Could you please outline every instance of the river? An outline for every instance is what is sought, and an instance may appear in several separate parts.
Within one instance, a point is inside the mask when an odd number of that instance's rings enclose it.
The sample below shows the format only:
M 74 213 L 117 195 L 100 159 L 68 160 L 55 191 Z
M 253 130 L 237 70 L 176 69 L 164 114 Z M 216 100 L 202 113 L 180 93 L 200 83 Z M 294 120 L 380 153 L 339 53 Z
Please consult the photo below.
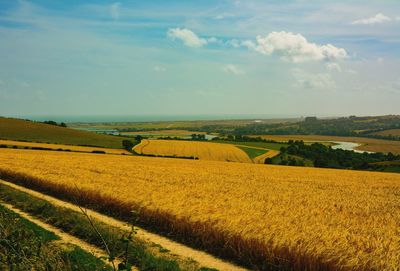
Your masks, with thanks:
M 355 149 L 360 146 L 361 146 L 361 144 L 353 142 L 349 142 L 333 141 L 329 141 L 330 142 L 336 144 L 332 146 L 332 149 L 340 149 L 352 151 L 359 153 L 363 153 L 365 152 L 370 153 L 374 153 L 372 152 L 359 150 Z M 324 141 L 327 142 L 329 142 L 328 141 Z

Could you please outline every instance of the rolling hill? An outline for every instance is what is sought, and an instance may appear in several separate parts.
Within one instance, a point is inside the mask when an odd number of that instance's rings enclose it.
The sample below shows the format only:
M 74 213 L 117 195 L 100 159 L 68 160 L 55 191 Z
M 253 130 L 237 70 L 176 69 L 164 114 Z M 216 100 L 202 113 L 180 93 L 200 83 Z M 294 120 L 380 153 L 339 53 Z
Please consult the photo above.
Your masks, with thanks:
M 0 117 L 0 139 L 47 143 L 73 145 L 90 146 L 110 148 L 122 148 L 122 142 L 124 138 L 120 137 L 99 134 L 62 127 L 26 120 Z

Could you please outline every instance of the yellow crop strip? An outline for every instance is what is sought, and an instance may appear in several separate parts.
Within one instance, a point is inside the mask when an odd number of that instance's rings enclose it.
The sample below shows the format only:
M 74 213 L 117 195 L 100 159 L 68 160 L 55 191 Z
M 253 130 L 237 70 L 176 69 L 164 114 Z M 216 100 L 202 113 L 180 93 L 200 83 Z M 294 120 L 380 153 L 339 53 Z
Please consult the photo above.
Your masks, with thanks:
M 207 142 L 177 140 L 149 140 L 145 139 L 140 144 L 135 146 L 134 149 L 137 153 L 142 154 L 163 156 L 192 157 L 202 160 L 224 161 L 237 162 L 246 162 L 251 163 L 251 160 L 244 151 L 230 144 L 226 144 Z
M 253 159 L 254 163 L 260 164 L 264 164 L 266 159 L 268 158 L 272 158 L 280 154 L 280 152 L 275 150 L 268 150 L 268 152 L 259 156 L 258 156 Z
M 85 191 L 100 191 L 104 197 L 115 198 L 153 210 L 158 210 L 172 214 L 177 218 L 187 218 L 193 222 L 210 222 L 218 230 L 240 235 L 245 239 L 254 239 L 264 244 L 267 257 L 286 258 L 308 270 L 321 270 L 320 263 L 327 263 L 335 266 L 330 270 L 397 270 L 400 265 L 400 174 L 341 170 L 234 163 L 130 156 L 93 156 L 92 154 L 0 149 L 0 169 L 23 173 L 46 180 L 54 184 L 62 184 L 74 188 L 75 184 Z

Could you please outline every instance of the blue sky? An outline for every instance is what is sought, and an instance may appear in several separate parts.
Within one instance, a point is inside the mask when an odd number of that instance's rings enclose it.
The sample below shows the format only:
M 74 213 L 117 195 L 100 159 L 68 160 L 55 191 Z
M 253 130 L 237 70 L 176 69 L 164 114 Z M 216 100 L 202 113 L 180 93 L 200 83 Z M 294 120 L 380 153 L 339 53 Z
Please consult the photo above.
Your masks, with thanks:
M 202 115 L 245 114 L 285 116 L 317 115 L 321 116 L 400 114 L 400 1 L 335 1 L 240 1 L 49 1 L 18 1 L 0 0 L 0 115 Z

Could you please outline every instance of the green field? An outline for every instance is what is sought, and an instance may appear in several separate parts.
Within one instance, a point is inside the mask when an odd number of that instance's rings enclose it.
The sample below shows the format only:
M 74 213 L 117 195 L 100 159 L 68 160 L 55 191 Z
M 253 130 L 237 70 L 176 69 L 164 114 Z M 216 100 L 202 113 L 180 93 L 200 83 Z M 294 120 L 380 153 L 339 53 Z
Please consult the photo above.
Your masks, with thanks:
M 314 167 L 314 165 L 313 161 L 310 160 L 300 156 L 284 154 L 280 153 L 282 154 L 276 156 L 271 159 L 271 164 L 278 165 L 282 164 L 282 161 L 288 161 L 289 159 L 293 159 L 297 162 L 301 161 L 301 162 L 305 164 L 302 166 L 310 167 Z
M 110 148 L 122 148 L 122 142 L 125 138 L 116 136 L 96 134 L 97 133 L 76 130 L 42 123 L 18 119 L 0 117 L 0 139 L 47 143 L 73 145 L 90 146 Z
M 370 164 L 372 167 L 373 165 L 374 170 L 378 171 L 389 172 L 393 172 L 400 173 L 400 160 L 394 160 L 396 161 L 391 161 L 379 162 Z
M 279 143 L 261 142 L 247 142 L 229 141 L 219 140 L 215 140 L 211 142 L 215 142 L 228 144 L 237 145 L 243 145 L 251 147 L 256 147 L 268 149 L 273 150 L 277 150 L 279 151 L 281 147 L 286 147 L 289 145 L 285 143 Z
M 238 127 L 242 127 L 247 125 L 256 123 L 254 119 L 228 119 L 224 120 L 198 120 L 176 121 L 158 121 L 136 122 L 113 122 L 91 123 L 90 122 L 84 123 L 69 123 L 68 127 L 88 129 L 86 128 L 99 129 L 126 129 L 133 128 L 139 131 L 144 131 L 154 129 L 156 130 L 161 129 L 183 129 L 200 128 L 205 126 L 224 127 L 228 127 L 232 128 Z M 263 119 L 261 120 L 256 120 L 260 123 L 268 124 L 286 122 L 294 122 L 300 119 Z
M 239 148 L 246 152 L 250 159 L 254 159 L 256 157 L 266 153 L 267 152 L 268 152 L 267 150 L 257 149 L 249 147 L 237 146 Z

